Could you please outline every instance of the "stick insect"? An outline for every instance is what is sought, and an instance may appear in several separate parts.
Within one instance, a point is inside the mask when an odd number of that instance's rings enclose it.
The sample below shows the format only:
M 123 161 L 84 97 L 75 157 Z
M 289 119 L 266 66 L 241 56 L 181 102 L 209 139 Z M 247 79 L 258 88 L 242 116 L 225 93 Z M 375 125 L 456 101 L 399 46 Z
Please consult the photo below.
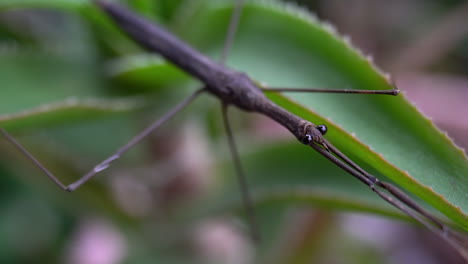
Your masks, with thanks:
M 224 64 L 236 31 L 236 27 L 241 16 L 242 1 L 238 1 L 234 10 L 226 39 L 226 44 L 220 64 L 201 54 L 160 27 L 150 23 L 140 17 L 117 5 L 103 0 L 98 0 L 94 2 L 115 21 L 117 25 L 136 42 L 148 50 L 159 54 L 203 83 L 205 85 L 182 101 L 113 154 L 97 165 L 81 178 L 69 185 L 64 184 L 23 147 L 5 130 L 0 128 L 0 131 L 7 140 L 14 145 L 63 190 L 72 192 L 99 173 L 107 169 L 114 161 L 169 120 L 202 94 L 210 94 L 216 97 L 221 101 L 223 122 L 239 182 L 244 205 L 246 209 L 249 224 L 254 240 L 260 240 L 251 200 L 247 187 L 247 180 L 241 164 L 228 117 L 228 109 L 233 106 L 248 112 L 253 112 L 265 115 L 284 127 L 302 143 L 310 147 L 366 185 L 381 198 L 426 227 L 455 248 L 467 258 L 466 250 L 459 242 L 463 237 L 454 231 L 422 207 L 394 185 L 380 180 L 362 168 L 344 154 L 324 137 L 327 131 L 326 124 L 314 124 L 295 115 L 276 105 L 265 97 L 264 92 L 319 92 L 397 95 L 398 89 L 393 89 L 388 91 L 296 89 L 260 87 L 246 75 L 228 68 Z

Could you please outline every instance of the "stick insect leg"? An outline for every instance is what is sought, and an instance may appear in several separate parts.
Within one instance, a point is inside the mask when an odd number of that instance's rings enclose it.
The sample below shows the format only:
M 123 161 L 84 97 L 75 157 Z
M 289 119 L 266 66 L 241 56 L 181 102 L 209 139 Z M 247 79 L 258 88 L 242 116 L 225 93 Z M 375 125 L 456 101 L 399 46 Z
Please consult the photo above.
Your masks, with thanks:
M 224 45 L 220 61 L 223 64 L 225 64 L 228 54 L 231 49 L 238 26 L 242 12 L 242 11 L 244 0 L 236 0 L 238 1 L 234 1 L 235 6 L 234 7 L 230 20 L 227 33 L 225 38 Z
M 417 221 L 426 226 L 431 230 L 439 234 L 441 230 L 434 227 L 434 225 L 427 223 L 427 221 L 414 213 L 413 211 L 408 210 L 408 207 L 414 210 L 419 213 L 421 213 L 412 207 L 412 203 L 414 203 L 410 198 L 405 195 L 405 199 L 401 199 L 395 196 L 396 200 L 376 187 L 376 183 L 368 178 L 365 174 L 369 174 L 367 173 L 363 174 L 360 170 L 355 169 L 354 167 L 346 162 L 339 159 L 331 153 L 316 144 L 311 144 L 312 147 L 325 157 L 367 185 L 375 192 L 386 201 L 399 209 Z M 389 191 L 393 196 L 394 192 Z M 407 203 L 410 199 L 411 203 Z M 424 216 L 424 214 L 420 214 Z
M 244 172 L 239 156 L 238 152 L 230 125 L 227 112 L 227 105 L 223 103 L 222 108 L 222 113 L 223 121 L 228 141 L 229 147 L 234 164 L 235 169 L 241 192 L 242 199 L 244 207 L 245 207 L 249 225 L 251 230 L 252 237 L 254 241 L 259 242 L 260 238 L 254 212 L 253 204 L 248 187 L 247 179 Z
M 341 159 L 345 162 L 350 166 L 361 173 L 367 178 L 374 183 L 378 181 L 377 178 L 371 175 L 366 171 L 359 166 L 349 158 L 345 155 L 338 149 L 333 145 L 327 141 L 325 139 L 325 143 L 327 147 L 330 151 Z
M 28 151 L 17 141 L 4 129 L 0 127 L 0 131 L 5 138 L 20 151 L 24 155 L 30 160 L 34 163 L 34 165 L 40 169 L 42 171 L 58 186 L 62 189 L 65 190 L 67 187 L 58 180 L 47 168 Z
M 449 233 L 443 228 L 439 228 L 433 225 L 433 222 L 429 222 L 425 219 L 421 217 L 421 215 L 414 213 L 416 212 L 409 209 L 412 208 L 405 203 L 401 201 L 396 196 L 397 200 L 396 200 L 391 196 L 379 189 L 373 189 L 373 191 L 379 195 L 383 199 L 397 208 L 424 226 L 431 231 L 440 238 L 447 242 L 449 244 L 456 250 L 466 259 L 468 259 L 468 253 L 453 236 Z
M 389 183 L 380 181 L 374 176 L 369 173 L 363 169 L 350 159 L 330 143 L 326 142 L 327 146 L 333 154 L 337 156 L 350 166 L 355 169 L 361 173 L 367 178 L 373 182 L 378 186 L 386 190 L 399 200 L 417 212 L 424 216 L 430 220 L 441 229 L 447 228 L 446 226 L 431 214 L 423 208 L 417 204 L 414 200 L 400 190 L 395 186 Z
M 468 256 L 468 252 L 460 244 L 459 240 L 464 240 L 464 236 L 460 239 L 457 233 L 451 230 L 439 220 L 416 203 L 415 201 L 392 184 L 381 181 L 361 168 L 333 146 L 329 143 L 325 141 L 328 147 L 328 150 L 316 144 L 311 144 L 312 147 L 325 157 L 367 185 L 384 200 L 409 216 L 430 230 L 438 236 L 447 242 L 463 256 Z
M 253 204 L 248 187 L 247 179 L 243 169 L 230 125 L 227 112 L 227 105 L 223 103 L 222 108 L 222 116 L 225 129 L 231 154 L 234 164 L 236 174 L 239 184 L 241 192 L 242 200 L 246 213 L 253 241 L 258 242 L 260 241 L 260 236 L 254 212 Z M 233 43 L 242 12 L 244 0 L 233 1 L 235 5 L 230 20 L 224 43 L 224 45 L 220 60 L 221 64 L 225 64 L 228 55 Z
M 199 89 L 187 98 L 174 107 L 161 118 L 153 123 L 133 138 L 126 144 L 119 149 L 113 154 L 97 165 L 89 172 L 73 183 L 67 186 L 65 185 L 38 160 L 18 142 L 4 129 L 0 127 L 0 132 L 4 135 L 6 139 L 18 149 L 54 182 L 62 189 L 71 192 L 78 188 L 98 173 L 108 168 L 113 161 L 117 159 L 131 148 L 137 144 L 155 130 L 192 102 L 196 97 L 204 91 L 204 89 Z
M 368 90 L 346 89 L 331 89 L 309 88 L 285 88 L 281 87 L 275 88 L 271 88 L 267 87 L 269 88 L 262 88 L 263 91 L 268 92 L 296 92 L 319 93 L 334 93 L 357 94 L 374 94 L 391 95 L 395 96 L 399 94 L 400 92 L 399 88 L 395 88 L 388 90 Z
M 397 208 L 424 226 L 431 231 L 440 238 L 445 241 L 455 249 L 466 260 L 468 260 L 468 253 L 462 242 L 458 240 L 459 236 L 457 236 L 458 234 L 449 230 L 448 227 L 442 224 L 441 223 L 442 227 L 437 227 L 433 225 L 439 221 L 433 222 L 432 216 L 428 217 L 420 212 L 416 210 L 413 211 L 409 209 L 413 207 L 410 206 L 404 201 L 397 197 L 390 191 L 389 191 L 393 196 L 393 197 L 379 189 L 376 188 L 372 190 L 379 195 L 383 199 Z M 426 219 L 422 218 L 421 215 L 427 217 Z M 431 222 L 426 221 L 428 218 Z M 394 197 L 398 200 L 393 199 Z M 416 212 L 420 214 L 416 214 Z

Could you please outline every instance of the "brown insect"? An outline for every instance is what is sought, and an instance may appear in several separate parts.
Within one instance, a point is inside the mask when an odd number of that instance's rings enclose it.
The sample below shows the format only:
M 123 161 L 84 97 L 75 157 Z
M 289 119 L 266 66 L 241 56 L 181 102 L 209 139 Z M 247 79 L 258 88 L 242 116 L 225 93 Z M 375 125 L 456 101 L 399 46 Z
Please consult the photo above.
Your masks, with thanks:
M 203 55 L 159 26 L 149 22 L 139 16 L 116 4 L 102 0 L 96 2 L 130 38 L 146 49 L 159 54 L 204 84 L 201 88 L 179 103 L 158 120 L 149 126 L 114 153 L 97 165 L 85 175 L 70 185 L 65 185 L 12 137 L 4 129 L 0 128 L 0 132 L 63 190 L 72 192 L 99 173 L 108 168 L 110 164 L 182 110 L 201 94 L 207 93 L 218 98 L 222 105 L 222 114 L 229 144 L 241 188 L 244 204 L 248 214 L 249 223 L 254 239 L 258 240 L 259 236 L 251 200 L 247 187 L 247 181 L 241 165 L 228 119 L 228 108 L 234 106 L 248 112 L 253 112 L 265 115 L 284 127 L 302 143 L 311 147 L 319 153 L 366 185 L 381 198 L 425 226 L 456 249 L 468 259 L 467 251 L 459 242 L 463 237 L 454 231 L 422 207 L 394 185 L 382 181 L 363 169 L 340 151 L 324 137 L 327 131 L 326 125 L 322 124 L 316 125 L 291 113 L 272 102 L 263 93 L 268 92 L 314 92 L 374 94 L 397 95 L 400 90 L 396 89 L 385 91 L 353 90 L 294 89 L 260 87 L 245 74 L 228 68 L 222 63 L 218 63 Z M 225 60 L 234 36 L 242 7 L 242 1 L 237 1 L 228 32 L 227 39 L 222 61 Z

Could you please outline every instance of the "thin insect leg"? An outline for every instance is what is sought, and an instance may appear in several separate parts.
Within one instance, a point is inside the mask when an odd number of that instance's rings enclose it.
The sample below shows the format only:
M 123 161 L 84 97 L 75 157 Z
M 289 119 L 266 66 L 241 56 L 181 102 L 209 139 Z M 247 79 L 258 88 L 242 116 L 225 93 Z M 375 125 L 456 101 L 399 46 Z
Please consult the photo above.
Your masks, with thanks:
M 237 178 L 240 186 L 242 199 L 246 212 L 253 241 L 258 243 L 260 240 L 260 236 L 257 224 L 252 201 L 248 187 L 247 179 L 241 163 L 228 117 L 227 110 L 227 105 L 223 103 L 222 106 L 222 117 L 228 140 L 229 147 L 234 164 Z M 235 5 L 230 20 L 227 32 L 225 38 L 224 45 L 220 60 L 221 64 L 225 64 L 228 55 L 235 37 L 242 12 L 244 0 L 235 0 Z
M 424 219 L 419 215 L 414 213 L 414 211 L 408 210 L 411 207 L 407 207 L 396 197 L 399 200 L 395 200 L 390 196 L 381 190 L 377 189 L 372 190 L 379 195 L 383 199 L 411 217 L 431 231 L 436 235 L 445 241 L 452 246 L 455 250 L 459 252 L 462 257 L 466 260 L 468 260 L 468 252 L 460 242 L 455 232 L 450 232 L 445 225 L 444 228 L 436 228 L 433 224 L 433 222 L 429 222 Z
M 365 184 L 371 187 L 371 189 L 374 183 L 371 180 L 361 173 L 354 168 L 349 165 L 330 153 L 330 152 L 320 146 L 316 144 L 310 144 L 310 146 L 335 164 L 349 173 Z
M 326 140 L 323 141 L 326 143 L 328 149 L 334 154 L 347 163 L 347 164 L 361 173 L 366 176 L 366 178 L 370 179 L 371 181 L 376 182 L 377 180 L 377 178 L 371 175 L 366 171 L 345 155 L 338 149 L 333 145 Z
M 411 210 L 400 201 L 394 199 L 386 193 L 381 190 L 376 188 L 372 190 L 379 195 L 383 199 L 397 208 L 421 224 L 431 231 L 439 237 L 448 243 L 456 250 L 466 259 L 468 259 L 468 253 L 465 248 L 459 244 L 455 238 L 450 235 L 452 234 L 445 232 L 446 231 L 435 227 L 432 223 L 427 221 L 419 215 L 415 213 L 415 212 Z
M 37 167 L 42 171 L 58 186 L 65 191 L 66 187 L 66 186 L 61 183 L 46 167 L 29 152 L 17 141 L 5 130 L 2 128 L 0 128 L 0 131 L 6 139 L 28 158 L 30 160 L 34 163 L 36 167 Z
M 468 235 L 457 232 L 451 231 L 453 230 L 450 230 L 446 231 L 454 240 L 458 242 L 459 246 L 460 244 L 462 248 L 468 249 Z M 465 254 L 467 255 L 466 259 L 468 259 L 468 253 Z
M 62 189 L 70 192 L 75 190 L 98 173 L 106 169 L 110 166 L 111 162 L 119 158 L 124 153 L 128 151 L 132 147 L 137 144 L 143 139 L 163 124 L 188 105 L 200 94 L 205 90 L 203 89 L 199 89 L 168 112 L 161 118 L 149 126 L 139 134 L 130 140 L 129 142 L 119 149 L 113 154 L 97 165 L 89 172 L 81 178 L 70 185 L 66 186 L 56 177 L 39 161 L 18 142 L 3 129 L 0 127 L 0 131 L 6 138 L 6 139 L 16 147 L 42 171 L 50 178 Z
M 268 92 L 296 92 L 319 93 L 335 93 L 358 94 L 376 94 L 391 95 L 395 96 L 399 94 L 400 90 L 396 88 L 388 90 L 367 90 L 345 89 L 330 89 L 308 88 L 287 88 L 280 87 L 276 88 L 262 88 L 263 91 Z
M 429 219 L 440 228 L 442 229 L 447 227 L 431 214 L 416 203 L 416 202 L 393 185 L 389 183 L 380 181 L 374 176 L 369 173 L 363 169 L 326 140 L 325 141 L 331 152 L 337 156 L 350 166 L 360 172 L 377 185 L 382 188 L 388 191 L 395 197 L 408 206 L 422 215 Z
M 232 46 L 234 39 L 238 26 L 242 12 L 242 8 L 243 6 L 244 0 L 234 0 L 235 4 L 231 17 L 229 24 L 228 30 L 225 38 L 223 51 L 220 60 L 221 64 L 225 64 L 228 54 Z
M 377 194 L 383 199 L 403 212 L 433 232 L 440 236 L 444 237 L 444 236 L 440 229 L 433 227 L 435 226 L 429 223 L 423 218 L 419 215 L 412 211 L 406 206 L 398 200 L 396 200 L 392 197 L 386 193 L 379 189 L 373 189 L 373 191 Z
M 442 230 L 448 229 L 448 227 L 442 223 L 442 222 L 427 211 L 420 206 L 415 201 L 392 184 L 385 182 L 382 182 L 382 181 L 377 184 L 380 186 L 384 189 L 388 191 L 395 197 L 422 215 L 429 219 L 436 225 L 441 229 L 444 229 Z
M 235 169 L 237 177 L 241 191 L 242 200 L 245 208 L 253 240 L 259 243 L 260 239 L 260 235 L 258 229 L 254 212 L 252 199 L 249 192 L 247 180 L 240 160 L 238 152 L 230 125 L 227 112 L 227 105 L 223 103 L 222 108 L 222 113 L 223 121 L 225 129 L 227 136 L 229 147 L 234 164 Z
M 380 190 L 376 189 L 376 185 L 375 187 L 376 182 L 372 181 L 365 175 L 361 172 L 352 167 L 351 165 L 344 161 L 338 158 L 334 155 L 316 144 L 309 145 L 325 157 L 334 163 L 338 166 L 346 171 L 367 185 L 374 191 L 381 195 L 382 193 Z M 391 197 L 388 197 L 388 200 L 386 197 L 385 200 L 390 203 L 392 204 L 396 201 Z M 389 196 L 386 194 L 384 194 L 385 197 Z M 398 205 L 397 208 L 402 209 Z M 406 209 L 405 210 L 401 210 L 406 213 Z
M 453 231 L 434 216 L 420 206 L 413 200 L 392 184 L 380 181 L 374 176 L 365 171 L 353 162 L 350 164 L 346 161 L 351 160 L 336 149 L 334 146 L 327 142 L 328 146 L 332 150 L 337 150 L 337 153 L 331 153 L 320 146 L 316 144 L 311 144 L 312 147 L 328 159 L 366 184 L 383 199 L 403 212 L 430 230 L 451 245 L 455 249 L 466 259 L 468 259 L 468 253 L 464 247 L 460 244 L 466 243 L 467 238 Z M 338 155 L 339 152 L 341 158 L 345 158 L 346 160 L 338 159 L 334 154 Z M 388 191 L 392 196 L 386 193 L 382 190 Z M 375 179 L 375 182 L 369 179 Z
M 422 214 L 417 210 L 414 210 L 411 205 L 407 204 L 405 200 L 400 199 L 400 197 L 391 196 L 376 187 L 373 182 L 367 179 L 366 175 L 363 175 L 358 171 L 353 168 L 348 164 L 337 158 L 331 153 L 316 144 L 311 144 L 312 147 L 325 157 L 363 182 L 367 185 L 376 193 L 383 199 L 403 212 L 418 222 L 423 225 L 436 234 L 451 244 L 457 249 L 461 248 L 459 245 L 446 235 L 445 228 L 435 227 L 432 218 L 433 217 L 423 218 L 416 213 L 419 213 L 423 216 L 427 217 L 426 215 Z M 393 192 L 389 191 L 392 195 L 396 195 Z M 430 220 L 431 222 L 426 221 Z M 413 201 L 410 203 L 414 203 Z M 409 197 L 406 198 L 410 199 Z M 413 209 L 414 211 L 410 210 Z

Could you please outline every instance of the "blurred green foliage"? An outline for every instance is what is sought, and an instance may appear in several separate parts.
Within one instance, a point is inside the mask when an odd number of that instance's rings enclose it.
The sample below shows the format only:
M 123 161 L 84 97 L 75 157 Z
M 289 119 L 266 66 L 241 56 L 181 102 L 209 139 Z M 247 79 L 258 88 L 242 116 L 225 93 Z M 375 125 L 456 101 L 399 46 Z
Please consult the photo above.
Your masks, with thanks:
M 0 213 L 0 263 L 71 263 L 81 234 L 95 221 L 114 228 L 124 241 L 123 263 L 198 263 L 207 263 L 206 248 L 197 240 L 199 225 L 211 219 L 230 219 L 243 213 L 238 200 L 238 192 L 220 121 L 219 102 L 205 95 L 167 125 L 118 161 L 113 167 L 72 194 L 61 191 L 4 141 L 0 141 L 1 208 Z M 197 82 L 158 56 L 147 54 L 119 32 L 109 19 L 88 1 L 42 0 L 5 0 L 0 3 L 0 76 L 1 84 L 0 125 L 10 131 L 65 182 L 70 183 L 197 87 Z M 468 166 L 464 155 L 402 96 L 394 98 L 335 95 L 291 95 L 300 105 L 280 95 L 269 94 L 270 98 L 290 111 L 317 123 L 326 123 L 330 129 L 328 138 L 365 168 L 385 179 L 391 179 L 466 229 L 468 205 L 466 195 Z M 268 256 L 279 254 L 276 248 L 283 243 L 285 227 L 297 208 L 316 208 L 371 213 L 398 219 L 408 219 L 380 200 L 366 187 L 294 139 L 280 136 L 284 129 L 234 110 L 233 117 L 243 161 L 257 204 L 256 209 L 264 241 L 256 256 L 256 262 L 270 263 Z M 272 86 L 389 89 L 389 81 L 368 60 L 345 42 L 327 25 L 321 24 L 305 10 L 275 1 L 254 1 L 246 4 L 236 40 L 227 64 L 250 74 L 255 80 Z M 231 1 L 209 1 L 139 0 L 129 2 L 130 7 L 152 20 L 156 21 L 216 60 L 219 56 L 232 7 Z M 334 216 L 325 214 L 312 219 L 326 219 L 322 230 L 312 232 L 309 237 L 326 237 L 320 242 L 306 239 L 302 248 L 292 249 L 292 257 L 279 256 L 279 263 L 307 263 L 311 259 L 340 246 L 326 239 L 332 228 Z M 348 263 L 372 262 L 384 258 L 368 248 L 348 254 Z M 245 240 L 247 232 L 242 224 L 233 223 L 236 235 Z M 355 243 L 341 233 L 342 247 Z M 271 139 L 261 133 L 261 129 L 273 131 Z M 111 243 L 103 251 L 113 251 Z

